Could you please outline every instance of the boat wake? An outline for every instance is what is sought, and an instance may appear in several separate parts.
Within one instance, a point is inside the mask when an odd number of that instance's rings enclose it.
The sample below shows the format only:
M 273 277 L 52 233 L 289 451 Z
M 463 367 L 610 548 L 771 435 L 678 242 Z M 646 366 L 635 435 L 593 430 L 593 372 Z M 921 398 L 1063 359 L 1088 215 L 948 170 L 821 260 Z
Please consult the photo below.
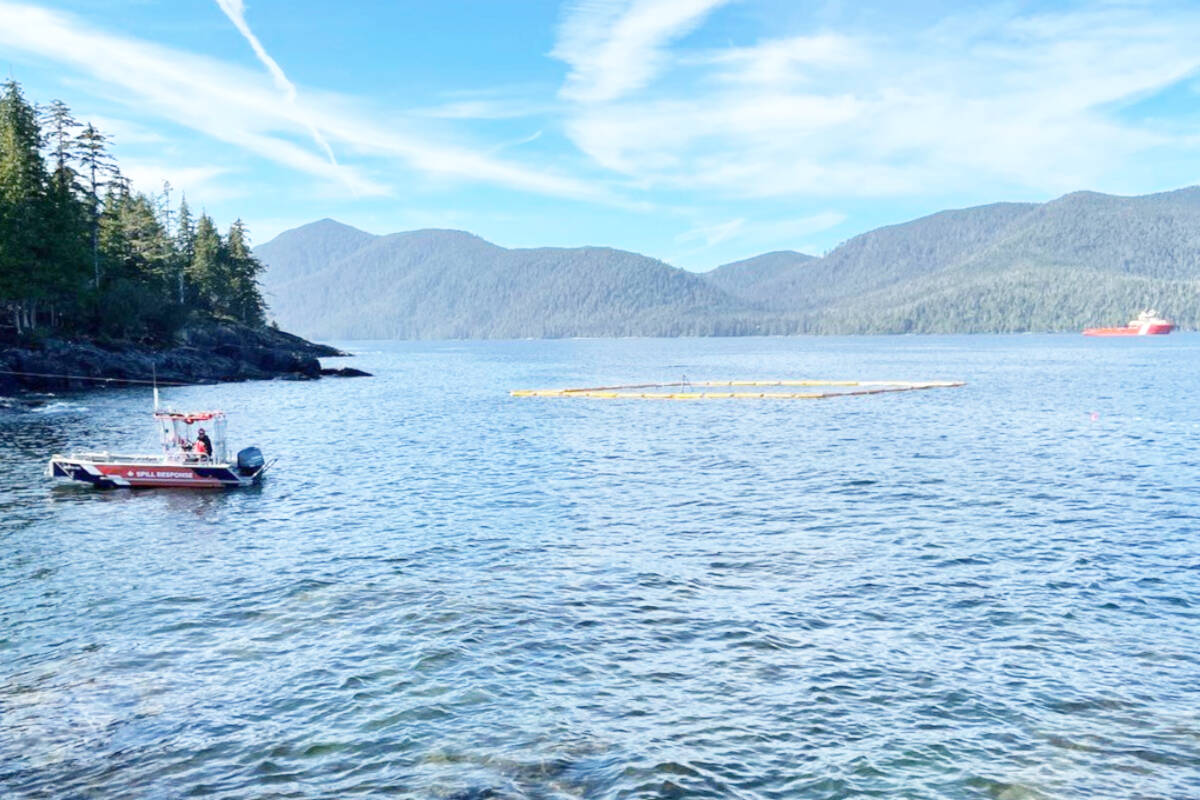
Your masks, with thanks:
M 47 414 L 81 413 L 90 411 L 89 407 L 85 406 L 81 404 L 68 401 L 55 401 L 44 405 L 32 407 L 29 413 Z

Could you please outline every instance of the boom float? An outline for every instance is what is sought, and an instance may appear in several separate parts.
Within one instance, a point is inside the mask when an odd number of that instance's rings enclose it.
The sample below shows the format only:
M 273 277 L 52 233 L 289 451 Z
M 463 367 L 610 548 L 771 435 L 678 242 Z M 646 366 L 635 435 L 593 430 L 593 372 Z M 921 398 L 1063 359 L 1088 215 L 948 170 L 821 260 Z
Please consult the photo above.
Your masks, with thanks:
M 616 399 L 686 400 L 721 399 L 761 399 L 774 400 L 819 399 L 924 390 L 939 388 L 955 388 L 964 386 L 966 382 L 952 381 L 856 381 L 834 380 L 770 380 L 684 381 L 679 382 L 574 388 L 513 390 L 509 393 L 513 397 Z M 827 391 L 747 391 L 747 389 L 776 388 L 815 388 L 826 387 Z M 708 391 L 717 388 L 726 389 L 731 391 Z

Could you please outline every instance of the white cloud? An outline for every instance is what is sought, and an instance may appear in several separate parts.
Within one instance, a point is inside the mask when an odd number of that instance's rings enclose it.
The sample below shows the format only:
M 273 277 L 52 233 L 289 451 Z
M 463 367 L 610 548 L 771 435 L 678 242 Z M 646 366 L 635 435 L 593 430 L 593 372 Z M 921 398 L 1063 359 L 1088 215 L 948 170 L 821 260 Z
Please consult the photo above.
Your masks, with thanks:
M 1096 185 L 1114 169 L 1161 145 L 1195 148 L 1180 135 L 1119 118 L 1118 106 L 1169 86 L 1200 70 L 1200 12 L 1176 10 L 1168 15 L 1151 3 L 1112 4 L 1096 8 L 1017 17 L 996 7 L 947 21 L 924 31 L 853 36 L 835 32 L 764 39 L 753 45 L 655 56 L 689 65 L 691 79 L 654 86 L 651 96 L 580 105 L 566 123 L 567 136 L 594 162 L 649 187 L 719 192 L 721 197 L 752 196 L 934 194 L 987 185 L 990 191 L 1029 189 L 1049 193 Z M 604 81 L 573 74 L 563 88 L 594 98 L 616 96 L 598 89 Z
M 129 120 L 93 114 L 89 114 L 85 123 L 91 123 L 116 145 L 139 144 L 163 144 L 168 140 L 164 135 L 145 126 Z
M 413 113 L 420 116 L 445 119 L 492 120 L 520 118 L 544 114 L 555 110 L 553 106 L 526 102 L 491 99 L 473 99 L 448 102 L 441 105 L 417 109 Z
M 740 83 L 756 83 L 771 86 L 779 86 L 808 79 L 814 68 L 830 69 L 864 65 L 869 58 L 869 52 L 865 43 L 848 36 L 832 33 L 823 33 L 765 40 L 754 46 L 744 47 L 730 47 L 697 59 L 698 63 L 729 65 L 733 68 L 720 72 L 722 80 Z
M 283 166 L 340 186 L 357 196 L 383 195 L 392 190 L 376 176 L 398 160 L 412 169 L 442 178 L 496 184 L 541 194 L 621 205 L 624 201 L 601 185 L 491 157 L 483 152 L 427 141 L 353 110 L 350 100 L 332 95 L 313 96 L 308 109 L 300 110 L 256 73 L 214 59 L 100 31 L 75 17 L 27 5 L 0 0 L 0 46 L 38 56 L 89 78 L 111 96 L 143 114 L 156 115 Z M 358 166 L 334 163 L 294 141 L 297 133 L 306 133 L 314 125 L 346 151 L 370 160 L 375 169 L 370 177 Z
M 509 141 L 501 143 L 492 148 L 490 152 L 494 154 L 502 151 L 534 142 L 541 138 L 543 134 L 543 130 L 537 130 L 532 134 Z
M 233 186 L 228 179 L 231 171 L 224 167 L 202 165 L 198 166 L 187 166 L 123 157 L 120 161 L 122 175 L 130 180 L 133 189 L 150 195 L 162 194 L 164 181 L 171 183 L 171 205 L 175 209 L 184 195 L 208 203 L 215 203 L 241 196 L 245 193 L 242 188 Z
M 666 59 L 665 46 L 699 26 L 709 13 L 730 0 L 575 0 L 568 7 L 558 32 L 558 39 L 551 55 L 569 64 L 571 69 L 561 93 L 564 98 L 588 103 L 614 100 L 647 84 L 658 72 Z
M 681 244 L 696 242 L 702 243 L 704 247 L 710 247 L 735 237 L 746 225 L 746 218 L 737 218 L 728 221 L 694 227 L 676 236 L 675 241 Z
M 278 63 L 269 55 L 249 26 L 245 18 L 245 10 L 243 0 L 216 0 L 217 4 L 251 46 L 252 50 L 271 75 L 276 85 L 284 94 L 285 98 L 293 107 L 297 107 L 297 90 Z M 333 151 L 315 124 L 307 118 L 305 124 L 316 143 L 322 148 L 331 164 L 338 164 Z
M 835 227 L 848 219 L 844 213 L 832 211 L 825 211 L 813 215 L 791 219 L 777 219 L 751 220 L 741 217 L 721 222 L 696 226 L 676 236 L 675 241 L 680 244 L 696 242 L 707 248 L 729 241 L 744 240 L 764 243 L 768 246 L 781 245 L 795 247 L 800 238 Z

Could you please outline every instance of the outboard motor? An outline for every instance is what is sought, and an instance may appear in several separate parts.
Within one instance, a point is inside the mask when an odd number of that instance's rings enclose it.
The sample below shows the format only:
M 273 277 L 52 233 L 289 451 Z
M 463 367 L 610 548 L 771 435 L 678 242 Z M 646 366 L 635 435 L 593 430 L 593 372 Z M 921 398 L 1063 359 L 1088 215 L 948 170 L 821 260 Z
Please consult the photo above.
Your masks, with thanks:
M 244 476 L 251 476 L 262 468 L 265 462 L 262 454 L 259 448 L 251 446 L 240 450 L 237 455 L 237 467 L 240 474 Z

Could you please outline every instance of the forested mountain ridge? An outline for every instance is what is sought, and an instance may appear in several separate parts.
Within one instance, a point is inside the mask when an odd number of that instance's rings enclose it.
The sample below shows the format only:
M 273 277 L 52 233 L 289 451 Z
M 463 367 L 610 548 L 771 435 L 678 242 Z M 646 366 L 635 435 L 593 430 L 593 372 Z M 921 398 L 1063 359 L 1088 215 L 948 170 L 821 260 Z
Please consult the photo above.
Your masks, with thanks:
M 331 219 L 326 218 L 294 230 L 285 232 L 255 249 L 256 254 L 262 259 L 268 258 L 279 263 L 287 263 L 294 277 L 325 269 L 332 263 L 358 250 L 374 241 L 378 237 Z
M 1075 192 L 1046 203 L 1002 203 L 942 212 L 857 235 L 820 259 L 791 251 L 767 253 L 696 275 L 634 253 L 604 248 L 506 250 L 462 231 L 421 231 L 377 237 L 326 220 L 288 232 L 255 251 L 268 266 L 264 281 L 277 319 L 312 335 L 352 338 L 468 338 L 655 335 L 740 335 L 744 334 L 1075 331 L 1094 324 L 1122 324 L 1143 307 L 1153 306 L 1185 328 L 1200 328 L 1200 187 L 1138 197 Z M 324 233 L 331 228 L 346 246 L 324 266 L 285 255 L 310 240 L 312 253 L 330 247 Z
M 984 247 L 1036 205 L 999 203 L 974 208 L 944 211 L 909 222 L 884 227 L 852 238 L 815 263 L 800 265 L 757 286 L 757 292 L 752 298 L 766 303 L 772 308 L 792 310 L 815 308 L 832 300 L 854 296 L 904 282 L 955 265 Z
M 606 248 L 505 249 L 462 231 L 424 230 L 373 237 L 352 253 L 332 261 L 322 270 L 309 271 L 280 255 L 308 241 L 322 238 L 321 222 L 285 233 L 255 251 L 269 266 L 265 281 L 268 300 L 281 323 L 336 338 L 499 338 L 639 335 L 651 330 L 660 335 L 712 334 L 725 324 L 737 327 L 744 305 L 695 275 L 638 254 Z
M 762 286 L 785 274 L 791 274 L 804 265 L 817 261 L 817 257 L 793 251 L 787 250 L 769 252 L 743 260 L 722 265 L 706 273 L 702 273 L 702 277 L 712 285 L 736 297 L 757 301 L 761 298 Z
M 1191 188 L 1140 197 L 1122 197 L 1078 191 L 1041 205 L 1007 204 L 949 212 L 857 236 L 822 260 L 819 270 L 794 271 L 763 290 L 773 308 L 803 315 L 805 331 L 883 333 L 1074 331 L 1094 324 L 1122 324 L 1138 310 L 1151 305 L 1185 328 L 1200 328 L 1200 188 Z M 936 220 L 941 229 L 932 231 L 927 224 Z M 946 226 L 947 221 L 967 224 Z

